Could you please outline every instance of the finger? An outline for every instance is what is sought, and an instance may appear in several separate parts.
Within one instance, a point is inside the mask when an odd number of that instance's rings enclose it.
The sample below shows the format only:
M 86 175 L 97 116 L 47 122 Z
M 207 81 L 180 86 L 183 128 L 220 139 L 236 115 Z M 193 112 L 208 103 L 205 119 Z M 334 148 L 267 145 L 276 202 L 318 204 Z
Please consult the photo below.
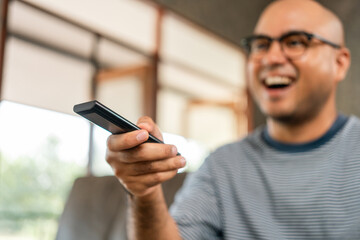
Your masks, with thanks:
M 130 163 L 140 162 L 147 161 L 154 161 L 168 158 L 175 157 L 177 154 L 177 148 L 173 145 L 168 144 L 148 143 L 144 143 L 134 148 L 128 149 L 124 151 L 119 152 L 118 158 L 123 162 Z
M 132 164 L 128 164 L 129 166 L 127 174 L 131 176 L 136 176 L 159 172 L 164 172 L 176 170 L 185 166 L 186 165 L 186 161 L 183 157 L 179 156 L 175 157 L 162 160 L 154 161 L 139 162 L 137 163 Z
M 177 155 L 177 148 L 173 145 L 166 144 L 148 143 L 143 144 L 130 149 L 119 151 L 113 151 L 108 148 L 106 152 L 106 159 L 108 163 L 113 161 L 117 162 L 118 161 L 124 163 L 133 163 L 147 161 L 154 161 L 174 157 Z
M 146 130 L 151 134 L 162 141 L 163 141 L 162 133 L 158 127 L 151 118 L 147 116 L 143 116 L 138 120 L 137 124 L 141 129 L 145 129 Z
M 175 169 L 174 171 L 160 172 L 145 175 L 137 176 L 130 176 L 122 181 L 123 185 L 131 192 L 137 194 L 145 192 L 148 189 L 164 182 L 172 178 L 178 173 Z
M 138 130 L 130 132 L 121 134 L 114 134 L 109 136 L 107 140 L 107 146 L 109 150 L 114 151 L 120 151 L 128 149 L 133 148 L 144 142 L 148 139 L 149 135 L 147 131 L 145 130 Z
M 177 157 L 167 159 L 147 162 L 127 163 L 122 162 L 118 161 L 110 161 L 109 163 L 117 177 L 122 179 L 128 176 L 137 176 L 149 174 L 159 172 L 164 172 L 176 170 L 176 171 L 180 168 L 184 167 L 186 164 L 186 160 L 180 156 L 175 156 Z

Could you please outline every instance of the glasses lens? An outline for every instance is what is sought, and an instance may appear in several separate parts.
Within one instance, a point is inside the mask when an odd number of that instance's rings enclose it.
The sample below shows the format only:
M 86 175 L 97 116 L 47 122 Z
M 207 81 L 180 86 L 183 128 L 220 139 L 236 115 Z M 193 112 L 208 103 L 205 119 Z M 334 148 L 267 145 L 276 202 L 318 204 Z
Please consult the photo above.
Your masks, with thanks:
M 300 33 L 296 33 L 283 37 L 280 41 L 284 52 L 288 57 L 292 58 L 300 56 L 303 54 L 309 45 L 309 41 L 310 41 L 307 35 Z
M 249 52 L 252 57 L 260 57 L 267 52 L 271 44 L 271 39 L 264 37 L 253 37 L 249 42 Z

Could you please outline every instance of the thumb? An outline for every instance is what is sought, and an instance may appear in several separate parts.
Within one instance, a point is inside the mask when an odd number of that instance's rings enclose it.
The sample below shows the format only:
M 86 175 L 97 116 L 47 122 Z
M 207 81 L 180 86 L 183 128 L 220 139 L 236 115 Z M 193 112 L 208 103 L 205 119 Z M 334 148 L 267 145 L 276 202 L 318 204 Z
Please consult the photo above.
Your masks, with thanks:
M 140 117 L 137 123 L 137 126 L 142 129 L 146 130 L 155 137 L 162 141 L 163 141 L 163 137 L 161 132 L 159 128 L 151 118 L 147 116 Z

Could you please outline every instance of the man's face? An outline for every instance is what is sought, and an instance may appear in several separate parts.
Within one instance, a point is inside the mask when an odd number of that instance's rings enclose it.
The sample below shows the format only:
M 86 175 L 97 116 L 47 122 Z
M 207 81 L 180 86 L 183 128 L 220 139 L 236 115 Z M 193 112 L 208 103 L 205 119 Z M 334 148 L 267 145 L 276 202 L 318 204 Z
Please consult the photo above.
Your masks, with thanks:
M 336 49 L 335 49 L 314 39 L 303 55 L 294 59 L 288 58 L 283 52 L 278 41 L 274 41 L 271 45 L 267 53 L 260 59 L 254 59 L 249 55 L 247 69 L 248 80 L 249 87 L 256 101 L 264 114 L 272 119 L 276 119 L 282 121 L 292 121 L 296 122 L 308 119 L 316 115 L 325 105 L 334 100 L 336 85 Z M 303 21 L 304 16 L 300 16 L 296 17 L 296 14 L 285 13 L 281 14 L 274 12 L 265 14 L 259 22 L 255 30 L 255 34 L 266 35 L 273 38 L 277 38 L 291 31 L 304 31 L 320 35 L 326 39 L 327 35 L 323 26 L 316 26 L 316 20 L 307 19 Z M 272 88 L 271 83 L 278 81 L 286 83 L 284 87 Z

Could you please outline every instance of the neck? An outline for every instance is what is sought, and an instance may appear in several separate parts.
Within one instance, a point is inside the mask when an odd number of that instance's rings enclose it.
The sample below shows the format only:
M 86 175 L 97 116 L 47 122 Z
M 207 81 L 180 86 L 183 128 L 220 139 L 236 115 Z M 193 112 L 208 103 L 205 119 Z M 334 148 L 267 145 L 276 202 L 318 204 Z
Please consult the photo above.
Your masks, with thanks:
M 286 143 L 302 143 L 311 141 L 321 137 L 323 135 L 328 131 L 336 119 L 337 113 L 334 104 L 333 107 L 329 107 L 322 110 L 317 115 L 312 118 L 305 121 L 294 124 L 289 124 L 275 120 L 275 119 L 268 118 L 267 122 L 268 126 L 269 133 L 272 138 L 278 141 Z

